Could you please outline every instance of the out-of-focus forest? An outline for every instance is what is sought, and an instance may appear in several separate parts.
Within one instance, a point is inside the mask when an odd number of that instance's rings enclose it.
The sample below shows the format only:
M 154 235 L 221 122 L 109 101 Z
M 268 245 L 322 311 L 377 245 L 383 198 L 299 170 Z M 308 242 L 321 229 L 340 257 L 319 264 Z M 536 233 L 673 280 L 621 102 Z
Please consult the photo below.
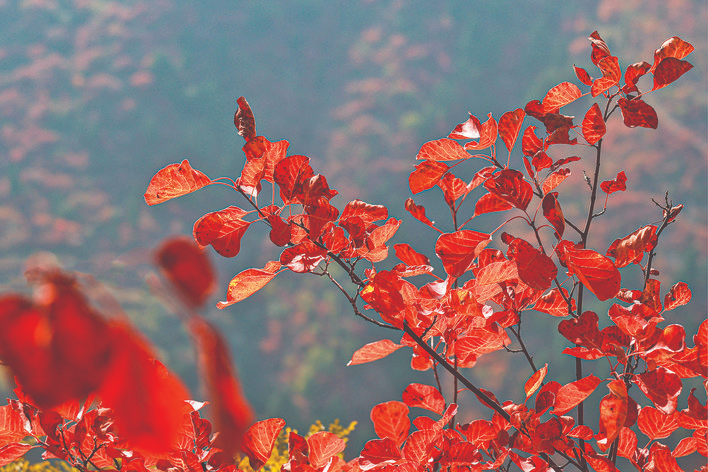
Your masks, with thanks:
M 402 203 L 410 194 L 406 180 L 422 143 L 445 136 L 471 112 L 482 118 L 522 106 L 564 80 L 576 81 L 571 65 L 590 66 L 587 36 L 597 29 L 623 64 L 653 59 L 653 50 L 675 34 L 697 47 L 688 59 L 696 67 L 670 87 L 646 97 L 659 114 L 658 130 L 626 129 L 618 116 L 606 137 L 607 180 L 623 169 L 628 176 L 628 192 L 611 195 L 609 213 L 595 225 L 591 243 L 600 247 L 662 217 L 650 199 L 662 200 L 667 189 L 674 202 L 686 205 L 678 221 L 662 237 L 656 262 L 664 288 L 684 279 L 693 289 L 694 301 L 674 314 L 690 333 L 706 315 L 707 197 L 707 3 L 701 0 L 497 1 L 414 2 L 405 0 L 355 1 L 347 0 L 182 2 L 175 0 L 0 0 L 0 290 L 24 289 L 23 268 L 28 257 L 53 257 L 66 268 L 93 274 L 110 289 L 126 311 L 159 348 L 163 361 L 190 383 L 196 398 L 200 397 L 190 343 L 177 319 L 151 294 L 143 278 L 151 271 L 150 250 L 169 234 L 191 234 L 193 222 L 206 212 L 240 203 L 236 194 L 216 187 L 149 209 L 142 198 L 151 176 L 165 165 L 188 158 L 193 166 L 212 177 L 237 175 L 243 164 L 242 141 L 232 123 L 236 97 L 245 95 L 254 110 L 259 133 L 273 140 L 288 139 L 291 154 L 305 154 L 340 194 L 332 203 L 341 206 L 352 198 L 388 205 L 392 216 L 405 220 L 396 237 L 427 253 L 436 236 L 408 217 Z M 364 366 L 344 367 L 356 348 L 389 335 L 352 316 L 344 299 L 320 278 L 285 276 L 240 305 L 208 314 L 226 333 L 247 394 L 260 418 L 279 416 L 301 430 L 315 420 L 361 421 L 351 447 L 356 450 L 373 431 L 367 418 L 372 405 L 399 397 L 407 382 L 429 382 L 428 373 L 411 374 L 405 354 Z M 483 386 L 517 399 L 529 374 L 519 358 L 504 353 L 483 358 L 472 374 Z M 220 270 L 220 300 L 232 275 L 276 257 L 263 231 L 261 241 L 253 230 L 236 260 L 212 257 Z M 593 171 L 581 161 L 563 190 L 578 189 L 578 207 L 563 208 L 570 219 L 584 213 L 582 170 Z M 420 198 L 432 215 L 446 215 L 432 191 Z M 536 355 L 541 365 L 563 348 L 547 341 Z M 478 223 L 495 227 L 499 222 L 491 217 Z

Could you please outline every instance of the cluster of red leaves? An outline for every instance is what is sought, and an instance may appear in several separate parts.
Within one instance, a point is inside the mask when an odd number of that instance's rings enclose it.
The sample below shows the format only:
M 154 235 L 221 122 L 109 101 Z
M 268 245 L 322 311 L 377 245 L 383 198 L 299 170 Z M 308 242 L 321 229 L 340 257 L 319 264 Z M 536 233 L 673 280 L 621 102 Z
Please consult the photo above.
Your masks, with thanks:
M 0 298 L 0 358 L 14 373 L 19 400 L 11 400 L 3 409 L 0 434 L 6 440 L 0 451 L 0 464 L 8 463 L 35 447 L 44 448 L 44 457 L 64 459 L 79 467 L 111 468 L 129 463 L 137 471 L 156 464 L 161 470 L 192 470 L 192 463 L 208 463 L 211 469 L 229 463 L 252 419 L 251 410 L 241 392 L 226 345 L 218 331 L 192 310 L 203 305 L 214 286 L 214 272 L 206 256 L 194 243 L 182 238 L 165 241 L 156 253 L 156 262 L 183 302 L 188 314 L 188 326 L 197 344 L 203 378 L 208 390 L 219 435 L 211 438 L 211 424 L 199 417 L 197 404 L 188 400 L 189 392 L 179 379 L 156 360 L 151 348 L 123 315 L 108 320 L 91 305 L 75 277 L 56 268 L 36 267 L 27 272 L 28 280 L 37 286 L 34 298 L 12 293 Z M 34 445 L 24 440 L 28 435 L 35 439 Z M 99 406 L 89 410 L 95 399 Z
M 238 273 L 231 281 L 221 309 L 252 295 L 284 270 L 329 276 L 362 319 L 403 332 L 399 344 L 387 339 L 368 344 L 353 354 L 350 365 L 378 360 L 405 346 L 412 349 L 411 368 L 420 370 L 445 368 L 494 411 L 491 418 L 456 425 L 457 404 L 445 400 L 442 388 L 416 383 L 407 386 L 401 400 L 376 405 L 370 413 L 378 438 L 368 442 L 358 457 L 347 463 L 338 457 L 345 442 L 326 431 L 306 438 L 291 432 L 286 470 L 312 472 L 388 470 L 489 470 L 515 465 L 524 470 L 559 470 L 558 457 L 581 470 L 614 471 L 618 456 L 627 458 L 639 471 L 679 471 L 676 458 L 696 452 L 707 456 L 708 410 L 690 390 L 686 409 L 678 410 L 684 379 L 708 376 L 708 321 L 702 323 L 689 348 L 683 325 L 659 326 L 665 313 L 690 301 L 691 293 L 685 282 L 676 283 L 663 297 L 652 261 L 660 235 L 683 208 L 666 203 L 661 225 L 648 225 L 612 243 L 605 252 L 586 247 L 595 205 L 600 190 L 607 195 L 626 190 L 627 177 L 621 170 L 613 181 L 598 182 L 601 144 L 610 117 L 618 108 L 627 127 L 657 128 L 658 119 L 639 88 L 640 77 L 651 73 L 654 91 L 672 83 L 692 67 L 683 59 L 694 47 L 674 36 L 656 51 L 653 65 L 643 62 L 627 66 L 623 77 L 618 60 L 596 32 L 591 35 L 591 61 L 602 73 L 597 79 L 578 66 L 575 73 L 588 92 L 568 81 L 551 88 L 543 99 L 503 114 L 498 122 L 490 114 L 484 124 L 472 114 L 446 137 L 422 145 L 408 183 L 413 194 L 439 187 L 453 217 L 453 231 L 445 232 L 426 216 L 425 208 L 408 199 L 404 206 L 412 216 L 439 233 L 434 249 L 446 276 L 436 277 L 429 258 L 406 243 L 393 245 L 399 263 L 385 271 L 375 267 L 389 255 L 387 244 L 401 225 L 384 207 L 353 199 L 340 211 L 330 203 L 337 193 L 322 175 L 315 174 L 306 155 L 287 155 L 288 141 L 272 142 L 256 133 L 255 118 L 246 100 L 240 97 L 233 122 L 244 140 L 245 167 L 237 179 L 211 179 L 185 161 L 165 167 L 154 176 L 144 196 L 151 206 L 214 184 L 228 185 L 247 199 L 249 210 L 233 206 L 205 215 L 194 224 L 193 237 L 202 248 L 209 245 L 226 258 L 238 255 L 245 232 L 256 222 L 267 225 L 271 242 L 283 249 L 278 260 Z M 46 309 L 57 296 L 51 294 L 44 304 L 11 297 L 6 300 L 7 326 L 19 326 L 47 378 L 37 379 L 27 366 L 27 347 L 5 342 L 0 353 L 34 402 L 51 409 L 66 400 L 97 393 L 112 410 L 118 431 L 121 427 L 120 373 L 112 380 L 100 374 L 136 361 L 159 390 L 165 370 L 150 367 L 148 351 L 125 325 L 106 322 L 86 310 Z M 204 375 L 216 410 L 221 442 L 213 449 L 209 429 L 181 404 L 179 419 L 190 418 L 193 430 L 185 448 L 173 453 L 156 467 L 211 470 L 218 461 L 214 449 L 234 452 L 250 414 L 236 382 L 225 345 L 213 328 L 190 310 L 186 318 L 200 348 Z M 610 368 L 606 378 L 581 374 L 565 385 L 546 378 L 551 368 L 536 368 L 519 335 L 522 319 L 531 310 L 562 318 L 557 331 L 573 345 L 562 352 L 581 361 L 606 360 Z M 525 400 L 499 402 L 493 393 L 474 386 L 459 369 L 473 367 L 479 357 L 511 345 L 510 333 L 518 340 L 534 371 L 524 386 Z M 578 226 L 564 216 L 558 189 L 580 156 L 563 154 L 556 145 L 584 146 L 597 152 L 588 219 Z M 195 257 L 175 260 L 185 242 L 164 249 L 157 258 L 189 309 L 200 305 L 213 283 Z M 276 418 L 256 423 L 246 431 L 241 447 L 255 470 L 263 467 L 285 422 Z M 498 239 L 505 251 L 490 247 L 494 235 L 465 228 L 476 216 L 492 212 L 514 212 L 502 226 L 515 221 L 534 233 L 536 244 L 502 231 Z M 605 382 L 610 392 L 598 403 L 599 421 L 596 430 L 569 415 Z M 587 95 L 607 101 L 604 110 L 594 102 L 578 125 L 560 109 Z M 621 268 L 639 264 L 646 278 L 643 290 L 623 289 Z M 600 301 L 614 300 L 600 329 L 600 315 L 582 309 L 586 290 Z M 102 342 L 79 347 L 64 342 L 86 335 L 94 339 L 119 339 L 128 354 L 114 352 Z M 468 184 L 452 172 L 456 165 L 486 160 Z M 335 280 L 329 264 L 342 267 L 356 289 L 353 296 Z M 462 205 L 477 187 L 485 192 L 475 201 L 473 214 L 460 225 Z M 680 428 L 691 431 L 673 450 L 659 441 Z M 47 379 L 72 379 L 71 386 L 47 394 Z M 511 155 L 520 136 L 522 171 L 510 167 Z M 267 183 L 272 186 L 272 200 L 264 207 L 256 200 Z M 410 408 L 424 408 L 440 418 L 409 417 Z M 652 403 L 644 407 L 630 394 L 634 386 Z M 507 163 L 500 162 L 496 145 L 500 137 L 508 153 Z M 545 131 L 539 138 L 536 125 L 522 126 L 527 116 L 539 121 Z M 45 284 L 55 288 L 64 279 L 44 275 Z M 420 286 L 411 281 L 417 275 L 433 278 Z M 360 312 L 359 298 L 378 319 Z M 640 448 L 636 429 L 650 439 Z M 368 266 L 360 277 L 356 266 L 364 260 Z M 55 311 L 69 314 L 57 325 Z M 67 338 L 52 335 L 68 328 Z M 51 359 L 60 355 L 66 361 L 59 365 Z M 94 426 L 96 438 L 107 428 Z
M 157 172 L 144 197 L 151 206 L 215 183 L 228 185 L 248 199 L 251 210 L 232 207 L 206 215 L 193 226 L 196 242 L 229 257 L 239 253 L 241 238 L 255 221 L 270 226 L 270 240 L 283 249 L 279 261 L 269 261 L 263 269 L 247 269 L 232 279 L 222 309 L 255 293 L 283 270 L 331 275 L 327 268 L 333 263 L 345 269 L 357 290 L 354 298 L 339 286 L 357 314 L 373 322 L 405 332 L 398 343 L 386 339 L 368 344 L 353 354 L 350 366 L 378 360 L 405 346 L 412 348 L 411 368 L 421 371 L 442 366 L 459 374 L 459 368 L 474 367 L 479 356 L 508 347 L 525 311 L 533 310 L 562 318 L 557 331 L 574 345 L 563 352 L 582 360 L 607 359 L 612 371 L 606 380 L 589 374 L 565 385 L 545 379 L 549 368 L 536 369 L 525 386 L 525 402 L 498 402 L 492 393 L 472 389 L 494 412 L 492 419 L 452 425 L 457 405 L 447 404 L 439 388 L 412 383 L 403 394 L 403 401 L 377 405 L 371 412 L 378 439 L 368 442 L 358 458 L 347 464 L 331 459 L 341 446 L 332 437 L 316 448 L 291 435 L 289 468 L 364 470 L 398 468 L 421 470 L 439 466 L 477 470 L 498 469 L 507 459 L 526 471 L 557 467 L 549 456 L 560 455 L 577 466 L 585 461 L 597 470 L 614 470 L 617 455 L 628 458 L 639 470 L 677 470 L 675 458 L 695 452 L 706 454 L 707 409 L 691 392 L 687 411 L 676 410 L 683 379 L 708 376 L 708 322 L 703 323 L 689 348 L 682 325 L 658 326 L 664 313 L 690 301 L 690 289 L 680 281 L 661 299 L 660 284 L 650 267 L 641 266 L 645 252 L 652 258 L 661 232 L 678 214 L 682 207 L 666 205 L 662 226 L 649 225 L 613 242 L 605 252 L 585 247 L 596 196 L 601 190 L 606 196 L 626 189 L 627 176 L 621 170 L 613 180 L 588 182 L 592 191 L 590 216 L 582 229 L 565 218 L 556 188 L 571 174 L 570 164 L 582 158 L 576 155 L 552 157 L 554 145 L 586 146 L 599 152 L 610 116 L 618 108 L 627 127 L 657 128 L 658 119 L 638 86 L 641 76 L 653 75 L 653 92 L 673 82 L 693 67 L 683 59 L 694 47 L 675 36 L 656 50 L 653 65 L 646 62 L 629 65 L 622 76 L 619 62 L 596 31 L 590 36 L 592 61 L 602 75 L 595 79 L 583 68 L 575 67 L 576 76 L 589 92 L 568 81 L 555 86 L 543 97 L 502 115 L 498 122 L 490 114 L 484 124 L 472 114 L 446 137 L 423 144 L 416 158 L 421 161 L 408 178 L 412 194 L 439 187 L 454 219 L 454 232 L 445 232 L 427 217 L 425 209 L 409 198 L 404 207 L 416 219 L 440 233 L 434 248 L 445 272 L 445 278 L 435 276 L 429 258 L 405 243 L 393 245 L 400 263 L 388 270 L 378 270 L 374 264 L 388 257 L 387 243 L 402 223 L 388 216 L 388 208 L 353 200 L 341 212 L 329 202 L 338 193 L 329 187 L 325 177 L 314 173 L 306 156 L 287 156 L 287 141 L 273 143 L 256 134 L 254 114 L 242 97 L 233 121 L 245 141 L 246 164 L 238 180 L 210 179 L 184 161 Z M 537 245 L 505 232 L 499 237 L 507 251 L 488 247 L 494 235 L 465 228 L 477 215 L 511 211 L 516 213 L 504 223 L 521 219 L 535 233 Z M 245 449 L 255 469 L 266 461 L 283 421 L 276 419 L 264 421 L 247 436 Z M 599 402 L 600 420 L 596 430 L 567 416 L 605 382 L 611 392 Z M 585 288 L 601 301 L 617 299 L 608 310 L 608 326 L 600 330 L 596 312 L 580 312 Z M 695 432 L 672 451 L 659 442 L 639 448 L 634 425 L 653 442 L 681 427 Z M 560 109 L 587 95 L 606 99 L 605 110 L 594 102 L 578 125 Z M 621 267 L 637 264 L 646 272 L 644 290 L 622 289 Z M 453 173 L 455 166 L 478 159 L 488 162 L 468 183 Z M 475 188 L 483 189 L 468 220 L 458 225 L 459 210 Z M 413 421 L 417 431 L 410 432 L 409 407 L 421 407 L 443 416 L 436 420 L 420 416 Z M 269 206 L 259 206 L 256 199 L 265 181 L 273 186 L 273 199 Z M 523 171 L 510 168 L 511 153 L 520 139 Z M 641 408 L 628 392 L 635 385 L 654 405 Z M 359 312 L 358 297 L 381 318 L 377 321 Z M 547 251 L 539 232 L 544 226 L 552 230 L 553 242 Z M 496 144 L 500 137 L 509 155 L 506 164 L 499 161 Z M 522 126 L 526 116 L 540 121 L 546 133 L 539 137 L 536 125 Z M 361 259 L 372 263 L 359 278 L 354 268 Z M 424 274 L 434 279 L 420 287 L 409 279 Z M 323 459 L 312 453 L 322 449 L 332 453 Z M 646 370 L 635 374 L 641 359 Z M 568 230 L 576 232 L 579 240 L 572 241 Z M 598 451 L 587 441 L 595 439 Z

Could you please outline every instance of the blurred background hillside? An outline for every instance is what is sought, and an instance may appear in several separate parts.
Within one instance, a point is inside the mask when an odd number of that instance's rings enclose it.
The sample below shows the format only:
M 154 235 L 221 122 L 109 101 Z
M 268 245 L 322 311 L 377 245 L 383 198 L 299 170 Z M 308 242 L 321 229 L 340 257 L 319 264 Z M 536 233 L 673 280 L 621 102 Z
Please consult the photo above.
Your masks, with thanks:
M 664 291 L 678 280 L 686 280 L 695 292 L 693 302 L 670 315 L 692 333 L 706 314 L 707 196 L 707 4 L 702 0 L 517 1 L 301 0 L 187 2 L 175 0 L 0 0 L 0 290 L 24 289 L 23 268 L 26 259 L 39 251 L 51 252 L 66 268 L 91 273 L 110 288 L 129 314 L 160 349 L 163 360 L 188 381 L 199 399 L 192 349 L 179 323 L 148 290 L 143 279 L 150 270 L 148 251 L 169 234 L 191 234 L 193 222 L 204 213 L 241 203 L 232 192 L 216 187 L 149 209 L 142 198 L 151 176 L 165 165 L 185 159 L 211 177 L 238 175 L 244 159 L 232 121 L 237 96 L 246 96 L 255 113 L 259 133 L 273 140 L 288 139 L 290 154 L 305 154 L 340 194 L 333 202 L 340 207 L 353 198 L 388 205 L 392 216 L 405 219 L 397 237 L 430 254 L 435 235 L 406 215 L 402 203 L 411 195 L 406 182 L 418 150 L 425 141 L 446 136 L 468 113 L 496 116 L 541 97 L 558 82 L 574 79 L 573 63 L 592 71 L 587 36 L 597 29 L 623 65 L 653 58 L 653 51 L 674 34 L 692 43 L 697 50 L 687 58 L 696 67 L 676 83 L 646 98 L 659 114 L 659 130 L 626 129 L 617 117 L 607 134 L 605 180 L 625 169 L 629 192 L 611 195 L 609 213 L 596 224 L 592 244 L 600 248 L 661 216 L 650 199 L 662 200 L 665 192 L 686 208 L 661 242 L 656 263 Z M 255 297 L 223 311 L 211 307 L 209 315 L 226 333 L 247 394 L 260 418 L 279 416 L 301 430 L 315 420 L 361 420 L 350 451 L 355 453 L 373 432 L 368 418 L 372 405 L 397 398 L 409 381 L 430 381 L 427 373 L 410 374 L 410 353 L 401 351 L 373 365 L 344 367 L 356 348 L 390 335 L 353 318 L 340 296 L 319 278 L 281 276 Z M 522 359 L 506 354 L 483 359 L 471 375 L 486 387 L 520 400 L 521 384 L 530 374 Z M 250 231 L 236 260 L 213 257 L 220 270 L 220 300 L 232 275 L 275 258 L 264 231 Z M 558 190 L 572 189 L 592 167 L 583 160 L 573 167 L 574 179 Z M 535 355 L 541 365 L 563 347 L 545 342 Z M 446 215 L 433 191 L 417 198 L 440 216 Z M 539 331 L 526 336 L 540 338 L 558 322 L 539 317 Z M 586 211 L 571 205 L 563 208 L 570 217 Z M 498 221 L 490 216 L 487 229 L 497 226 Z

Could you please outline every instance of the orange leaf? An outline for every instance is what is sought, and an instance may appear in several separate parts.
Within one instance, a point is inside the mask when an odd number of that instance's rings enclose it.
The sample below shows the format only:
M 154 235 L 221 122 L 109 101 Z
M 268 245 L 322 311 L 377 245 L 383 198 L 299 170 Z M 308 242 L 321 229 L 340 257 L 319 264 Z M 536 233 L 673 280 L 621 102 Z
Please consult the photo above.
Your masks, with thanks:
M 324 431 L 320 431 L 307 438 L 307 444 L 309 448 L 309 453 L 308 458 L 312 467 L 316 469 L 321 469 L 329 462 L 331 458 L 345 449 L 346 442 L 331 432 Z
M 548 364 L 546 363 L 542 368 L 538 370 L 527 380 L 525 384 L 524 389 L 526 395 L 526 399 L 533 395 L 537 389 L 541 386 L 546 375 L 548 370 Z
M 650 406 L 645 406 L 640 412 L 637 421 L 637 425 L 642 432 L 652 440 L 669 437 L 675 430 L 679 428 L 678 413 L 666 414 Z
M 402 395 L 403 402 L 410 407 L 419 407 L 429 410 L 438 414 L 442 414 L 445 409 L 445 400 L 439 391 L 434 387 L 428 385 L 416 383 L 412 383 L 406 387 Z
M 346 365 L 349 366 L 362 364 L 374 361 L 385 357 L 399 349 L 403 346 L 387 339 L 382 340 L 370 343 L 355 351 L 351 359 Z
M 151 180 L 145 193 L 144 198 L 147 204 L 152 206 L 177 197 L 188 194 L 214 182 L 199 170 L 192 169 L 187 159 L 178 164 L 172 164 L 167 166 L 156 173 Z
M 247 269 L 236 275 L 230 282 L 227 291 L 227 301 L 218 303 L 217 308 L 222 309 L 236 303 L 250 296 L 268 284 L 279 272 L 277 272 L 280 267 L 280 263 L 271 261 L 266 265 L 265 269 Z
M 412 193 L 415 194 L 434 187 L 440 180 L 444 174 L 448 171 L 449 167 L 445 163 L 431 160 L 426 160 L 416 166 L 416 169 L 409 176 L 409 186 Z

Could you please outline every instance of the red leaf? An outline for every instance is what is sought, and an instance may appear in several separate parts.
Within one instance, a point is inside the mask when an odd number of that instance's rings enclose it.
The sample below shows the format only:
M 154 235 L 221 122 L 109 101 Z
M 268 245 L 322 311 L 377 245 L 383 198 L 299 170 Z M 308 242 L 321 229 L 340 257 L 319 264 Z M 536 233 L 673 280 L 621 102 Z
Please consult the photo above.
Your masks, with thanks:
M 203 247 L 211 244 L 217 253 L 225 257 L 235 257 L 240 251 L 241 239 L 249 227 L 251 223 L 242 219 L 246 215 L 250 213 L 234 206 L 229 207 L 215 212 L 208 213 L 195 222 L 193 230 L 193 235 L 198 244 Z
M 465 336 L 459 337 L 455 346 L 455 355 L 462 360 L 468 359 L 472 360 L 476 357 L 502 349 L 511 343 L 510 339 L 504 330 L 495 323 L 485 328 L 474 328 L 469 330 Z
M 244 396 L 231 361 L 231 357 L 225 341 L 217 330 L 204 320 L 199 317 L 193 316 L 190 321 L 189 328 L 195 339 L 199 354 L 201 376 L 206 386 L 212 408 L 215 429 L 219 432 L 215 445 L 222 450 L 227 457 L 232 457 L 239 450 L 242 439 L 253 418 L 253 413 L 249 404 Z
M 278 418 L 272 418 L 254 423 L 247 431 L 243 439 L 242 448 L 243 452 L 249 457 L 249 465 L 255 470 L 259 470 L 263 465 L 269 459 L 276 440 L 281 431 L 285 425 L 285 420 Z
M 622 88 L 622 92 L 626 95 L 632 93 L 640 93 L 636 85 L 639 79 L 649 71 L 651 65 L 645 61 L 644 61 L 630 65 L 626 68 L 624 79 L 626 85 Z
M 521 210 L 526 210 L 533 196 L 533 190 L 530 184 L 524 180 L 522 173 L 513 169 L 504 169 L 485 181 L 484 186 L 487 190 L 495 194 Z
M 479 216 L 479 215 L 493 212 L 504 211 L 514 208 L 510 203 L 493 193 L 486 193 L 479 198 L 475 204 L 474 216 Z
M 489 442 L 497 438 L 497 432 L 493 423 L 485 420 L 475 420 L 470 423 L 458 426 L 458 428 L 465 436 L 467 440 L 473 443 L 480 448 L 487 448 Z
M 678 413 L 666 414 L 650 406 L 645 406 L 640 412 L 637 421 L 637 425 L 642 432 L 652 440 L 669 437 L 675 430 L 679 428 Z
M 655 110 L 649 105 L 639 98 L 635 98 L 631 100 L 622 97 L 617 102 L 620 107 L 624 122 L 627 127 L 642 127 L 654 129 L 658 128 L 658 118 Z
M 15 408 L 10 404 L 0 406 L 0 444 L 7 444 L 13 442 L 19 441 L 31 434 L 31 426 L 27 423 L 27 419 L 20 409 Z
M 394 248 L 397 259 L 398 258 L 408 266 L 431 265 L 428 257 L 415 251 L 409 244 L 405 243 L 394 244 Z
M 255 293 L 269 283 L 279 272 L 277 272 L 280 267 L 280 263 L 271 261 L 266 265 L 265 269 L 247 269 L 236 275 L 230 282 L 227 291 L 227 300 L 224 302 L 218 302 L 217 307 L 221 309 L 241 301 Z
M 542 385 L 548 370 L 548 364 L 546 363 L 543 367 L 535 372 L 526 382 L 524 386 L 524 389 L 526 396 L 527 401 L 529 397 L 535 393 L 538 388 Z
M 534 156 L 538 152 L 544 149 L 542 141 L 536 136 L 535 132 L 536 126 L 528 126 L 525 130 L 522 139 L 522 153 L 527 156 Z
M 22 457 L 30 450 L 36 446 L 24 443 L 18 442 L 14 442 L 10 443 L 4 443 L 0 448 L 0 467 L 3 467 Z
M 691 290 L 685 282 L 677 282 L 664 297 L 664 309 L 668 311 L 688 303 L 691 299 Z
M 453 277 L 459 277 L 467 271 L 480 250 L 490 241 L 490 235 L 470 230 L 461 230 L 454 233 L 447 233 L 440 235 L 436 243 L 435 250 L 436 254 L 442 261 L 444 267 L 447 274 Z
M 556 192 L 552 192 L 545 195 L 542 202 L 542 208 L 544 217 L 551 223 L 555 230 L 558 238 L 562 238 L 565 227 L 565 219 L 559 202 L 557 198 L 559 194 Z
M 533 166 L 536 170 L 538 172 L 544 169 L 549 168 L 553 165 L 552 159 L 548 156 L 546 152 L 542 151 L 538 151 L 533 157 L 531 162 Z
M 588 144 L 593 145 L 599 141 L 606 133 L 606 125 L 598 104 L 595 102 L 585 115 L 582 124 L 582 133 Z
M 671 451 L 668 446 L 658 442 L 652 444 L 649 454 L 649 460 L 644 469 L 645 472 L 684 472 L 684 469 L 678 466 L 676 459 L 671 455 Z
M 310 452 L 308 458 L 312 467 L 319 469 L 327 465 L 331 458 L 345 449 L 346 442 L 331 432 L 324 431 L 320 431 L 307 438 L 307 442 Z
M 551 258 L 534 247 L 526 241 L 517 237 L 509 245 L 507 253 L 507 257 L 516 263 L 519 277 L 528 286 L 536 290 L 545 290 L 551 287 L 552 280 L 557 276 L 557 267 Z
M 570 275 L 576 275 L 581 282 L 601 301 L 604 301 L 614 297 L 619 291 L 621 284 L 621 275 L 618 270 L 610 259 L 593 250 L 585 249 L 567 248 L 567 257 L 565 260 Z
M 664 58 L 670 57 L 678 59 L 682 59 L 691 53 L 695 48 L 689 43 L 676 36 L 674 36 L 664 42 L 660 48 L 655 51 L 654 56 L 654 61 L 650 72 L 654 72 Z
M 358 459 L 358 465 L 363 470 L 368 470 L 379 464 L 386 463 L 394 463 L 402 458 L 401 452 L 395 442 L 389 438 L 369 440 L 362 450 Z
M 558 317 L 564 317 L 568 316 L 568 306 L 565 300 L 561 295 L 557 288 L 554 288 L 539 299 L 533 307 L 533 309 L 539 311 Z M 570 299 L 573 301 L 572 305 L 572 309 L 575 310 L 575 306 L 574 299 Z M 568 296 L 567 290 L 563 289 L 565 295 Z
M 165 453 L 175 448 L 181 436 L 182 427 L 188 406 L 185 402 L 190 398 L 189 392 L 179 379 L 156 360 L 147 343 L 128 325 L 122 321 L 115 321 L 112 326 L 115 342 L 120 348 L 114 350 L 111 366 L 107 369 L 104 381 L 98 392 L 103 406 L 113 410 L 115 426 L 121 437 L 137 450 L 147 453 Z
M 201 307 L 216 288 L 216 281 L 213 268 L 206 254 L 192 241 L 183 237 L 177 237 L 163 241 L 155 254 L 156 263 L 162 270 L 164 275 L 172 284 L 185 303 L 191 308 Z
M 683 457 L 689 455 L 697 451 L 697 442 L 695 438 L 691 437 L 686 437 L 681 439 L 672 452 L 672 457 Z
M 498 125 L 498 132 L 510 153 L 513 148 L 519 133 L 522 124 L 525 117 L 524 109 L 518 108 L 513 111 L 509 111 L 503 114 L 500 119 Z
M 375 431 L 380 439 L 390 438 L 399 448 L 408 436 L 410 428 L 410 421 L 408 417 L 409 409 L 404 403 L 396 401 L 390 401 L 388 402 L 379 404 L 374 407 L 371 412 L 371 418 L 374 424 Z
M 564 82 L 549 90 L 542 101 L 545 113 L 557 113 L 559 108 L 569 104 L 581 97 L 582 93 L 576 85 L 570 82 Z
M 591 87 L 591 95 L 594 97 L 604 92 L 613 86 L 618 85 L 621 78 L 621 70 L 619 64 L 618 58 L 614 56 L 607 56 L 600 60 L 596 65 L 601 69 L 603 76 L 597 79 L 595 79 Z
M 346 365 L 349 366 L 362 364 L 374 361 L 385 357 L 399 349 L 403 346 L 387 339 L 382 340 L 366 344 L 366 345 L 354 352 L 351 359 Z
M 443 138 L 427 142 L 421 147 L 421 148 L 416 157 L 419 160 L 442 161 L 456 160 L 463 159 L 467 159 L 471 157 L 458 142 L 447 138 Z
M 603 191 L 609 195 L 617 191 L 625 191 L 627 178 L 623 170 L 617 174 L 616 179 L 601 182 L 600 186 Z
M 490 113 L 486 122 L 482 124 L 479 133 L 479 142 L 471 141 L 467 142 L 464 146 L 464 150 L 482 150 L 491 147 L 495 142 L 497 138 L 497 123 Z
M 597 31 L 593 31 L 588 39 L 590 40 L 592 48 L 591 61 L 597 66 L 601 60 L 611 54 L 606 42 L 602 39 Z
M 427 429 L 413 432 L 408 439 L 403 449 L 403 456 L 408 460 L 415 464 L 427 464 L 430 460 L 432 455 L 435 450 L 435 444 L 442 435 L 442 431 Z
M 662 366 L 656 367 L 656 369 L 639 374 L 634 377 L 634 381 L 646 396 L 651 399 L 655 406 L 661 411 L 666 414 L 671 414 L 676 411 L 677 399 L 681 392 L 682 388 L 682 382 L 678 375 Z
M 286 157 L 289 144 L 289 142 L 285 140 L 281 140 L 273 143 L 269 142 L 263 155 L 262 160 L 264 161 L 263 168 L 264 169 L 263 178 L 270 183 L 274 183 L 274 170 L 278 163 Z
M 448 137 L 452 139 L 476 139 L 480 137 L 481 122 L 473 115 L 469 112 L 469 117 L 467 121 L 463 123 L 458 124 L 449 135 Z
M 144 198 L 147 204 L 152 206 L 177 197 L 188 194 L 213 183 L 205 174 L 192 168 L 186 159 L 179 164 L 170 164 L 156 173 L 151 180 L 145 193 Z
M 593 80 L 589 74 L 584 68 L 580 67 L 578 67 L 574 65 L 574 70 L 578 79 L 585 85 L 587 86 L 591 86 L 593 81 Z
M 415 170 L 409 175 L 409 186 L 412 193 L 415 194 L 431 188 L 435 186 L 449 168 L 446 163 L 430 160 L 426 160 L 417 165 Z
M 553 190 L 568 177 L 571 173 L 570 168 L 563 168 L 555 171 L 548 176 L 544 181 L 542 185 L 542 191 L 544 195 L 547 194 Z
M 248 103 L 244 97 L 239 97 L 237 100 L 238 108 L 234 115 L 234 124 L 237 129 L 238 134 L 242 136 L 247 141 L 256 136 L 255 121 L 254 115 Z
M 434 387 L 428 385 L 413 383 L 406 387 L 402 395 L 402 399 L 405 404 L 410 407 L 416 407 L 423 408 L 438 414 L 442 414 L 445 409 L 445 400 L 439 391 Z
M 452 172 L 448 172 L 437 184 L 443 192 L 445 201 L 451 209 L 454 209 L 455 202 L 461 197 L 467 194 L 469 190 L 466 184 L 462 180 L 455 176 Z
M 305 273 L 310 272 L 316 268 L 318 264 L 324 260 L 327 254 L 326 249 L 316 245 L 310 239 L 305 239 L 300 243 L 286 249 L 281 253 L 280 262 L 283 266 L 287 266 L 292 271 L 298 273 Z
M 591 348 L 601 348 L 603 338 L 598 326 L 598 316 L 595 312 L 589 311 L 585 311 L 579 317 L 561 321 L 558 326 L 558 332 L 571 342 L 580 345 Z
M 606 254 L 615 259 L 615 266 L 619 268 L 624 267 L 632 263 L 639 264 L 643 257 L 643 253 L 652 251 L 657 245 L 656 225 L 649 225 L 635 231 L 621 239 L 616 239 L 608 249 Z
M 628 408 L 628 399 L 627 388 L 622 380 L 614 380 L 607 385 L 610 390 L 610 394 L 601 399 L 600 406 L 599 433 L 597 437 L 599 447 L 602 451 L 606 451 L 610 446 L 614 440 L 618 437 L 626 419 Z
M 435 229 L 433 221 L 428 219 L 425 213 L 425 208 L 422 206 L 416 205 L 412 198 L 408 198 L 405 202 L 405 209 L 415 218 L 425 224 Z
M 279 194 L 284 204 L 293 203 L 303 203 L 303 183 L 315 175 L 309 163 L 309 157 L 301 155 L 293 155 L 284 158 L 276 164 L 273 173 L 274 182 L 279 186 Z
M 593 375 L 588 376 L 560 387 L 556 395 L 553 413 L 559 416 L 564 415 L 580 403 L 594 391 L 601 381 L 600 379 Z

